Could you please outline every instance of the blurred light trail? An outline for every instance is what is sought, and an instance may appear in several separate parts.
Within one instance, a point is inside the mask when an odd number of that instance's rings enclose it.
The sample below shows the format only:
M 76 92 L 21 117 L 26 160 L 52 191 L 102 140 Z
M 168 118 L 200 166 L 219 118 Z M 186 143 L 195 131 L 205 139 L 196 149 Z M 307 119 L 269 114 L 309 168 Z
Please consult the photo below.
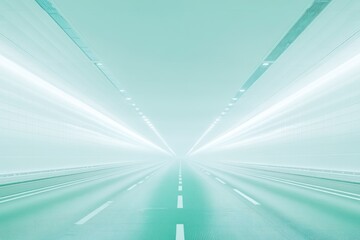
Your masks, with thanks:
M 199 144 L 208 133 L 213 129 L 219 118 L 227 114 L 231 106 L 239 100 L 239 99 L 271 66 L 295 41 L 301 34 L 317 17 L 327 6 L 332 0 L 322 0 L 320 1 L 313 1 L 312 5 L 310 6 L 298 20 L 280 41 L 265 58 L 264 60 L 256 69 L 250 76 L 242 85 L 236 93 L 231 102 L 227 105 L 225 109 L 220 115 L 205 131 L 187 153 L 188 157 L 191 153 Z
M 275 104 L 251 118 L 233 129 L 209 142 L 194 151 L 189 154 L 192 155 L 218 145 L 226 141 L 254 128 L 264 124 L 275 115 L 284 113 L 286 110 L 299 101 L 303 100 L 308 97 L 315 94 L 320 90 L 326 86 L 339 80 L 339 78 L 343 78 L 347 74 L 351 74 L 359 70 L 360 64 L 360 54 L 358 54 L 329 72 L 318 79 L 312 82 L 298 91 L 279 102 Z
M 136 133 L 109 117 L 76 98 L 56 87 L 41 78 L 23 67 L 1 55 L 0 56 L 0 66 L 5 70 L 16 76 L 20 79 L 29 83 L 45 93 L 48 94 L 66 104 L 76 110 L 79 110 L 83 113 L 89 118 L 106 127 L 114 130 L 140 143 L 162 152 L 168 154 L 172 155 L 167 151 L 148 140 Z
M 126 90 L 120 89 L 117 83 L 119 82 L 113 76 L 100 60 L 100 59 L 82 39 L 76 32 L 68 21 L 61 14 L 54 5 L 53 3 L 47 0 L 35 0 L 39 5 L 56 23 L 64 32 L 71 40 L 84 54 L 94 65 L 110 84 L 114 88 L 121 93 L 121 94 L 125 99 L 136 111 L 140 113 L 140 109 L 134 101 L 132 97 L 128 94 Z M 148 118 L 143 116 L 143 114 L 138 114 L 143 117 L 144 121 L 160 140 L 172 155 L 176 156 L 175 152 L 171 148 L 158 131 Z

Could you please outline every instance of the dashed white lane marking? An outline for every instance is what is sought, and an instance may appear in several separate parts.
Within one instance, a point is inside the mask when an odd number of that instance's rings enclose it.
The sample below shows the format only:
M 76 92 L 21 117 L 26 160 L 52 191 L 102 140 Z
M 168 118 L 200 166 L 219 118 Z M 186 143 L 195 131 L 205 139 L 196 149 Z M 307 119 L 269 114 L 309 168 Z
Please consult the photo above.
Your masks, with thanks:
M 178 191 L 182 191 L 182 186 L 178 186 Z
M 126 190 L 129 191 L 136 187 L 138 185 L 136 184 L 133 185 Z
M 138 184 L 141 184 L 145 181 L 141 180 L 143 181 L 139 181 Z
M 144 179 L 149 179 L 150 177 L 150 175 L 149 175 Z
M 212 175 L 208 172 L 205 172 L 205 174 L 210 175 Z
M 179 181 L 179 184 L 182 184 L 182 181 Z
M 84 224 L 92 218 L 98 214 L 106 208 L 113 202 L 111 201 L 109 201 L 107 202 L 87 215 L 83 218 L 74 224 L 79 225 L 80 225 Z
M 234 191 L 244 198 L 250 202 L 254 205 L 260 205 L 260 203 L 259 203 L 250 197 L 236 189 L 233 189 Z
M 178 195 L 177 204 L 177 208 L 183 208 L 183 196 L 182 195 Z
M 176 224 L 176 239 L 174 240 L 185 240 L 184 228 L 184 224 Z
M 182 178 L 180 176 L 179 181 L 182 181 Z
M 216 177 L 215 179 L 219 182 L 223 184 L 226 184 L 224 181 Z

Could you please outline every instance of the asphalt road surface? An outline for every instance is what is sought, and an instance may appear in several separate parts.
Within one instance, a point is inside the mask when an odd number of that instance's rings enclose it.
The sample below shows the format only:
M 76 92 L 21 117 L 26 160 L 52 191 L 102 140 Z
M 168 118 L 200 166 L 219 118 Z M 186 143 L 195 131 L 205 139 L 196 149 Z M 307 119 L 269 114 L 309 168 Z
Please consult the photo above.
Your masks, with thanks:
M 9 240 L 24 239 L 28 240 L 73 239 L 87 240 L 92 239 L 166 240 L 213 239 L 225 240 L 242 239 L 360 239 L 360 183 L 316 177 L 310 175 L 289 173 L 275 169 L 264 169 L 233 164 L 177 161 L 141 164 L 130 164 L 44 178 L 4 184 L 0 185 L 0 239 Z

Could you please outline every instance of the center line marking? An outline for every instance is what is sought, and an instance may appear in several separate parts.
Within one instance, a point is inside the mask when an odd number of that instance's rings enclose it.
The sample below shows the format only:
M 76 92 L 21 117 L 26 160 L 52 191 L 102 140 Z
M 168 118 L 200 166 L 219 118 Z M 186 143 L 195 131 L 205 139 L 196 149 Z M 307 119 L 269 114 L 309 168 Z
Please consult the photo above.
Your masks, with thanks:
M 87 215 L 83 218 L 74 224 L 79 225 L 80 225 L 84 224 L 99 213 L 109 206 L 112 202 L 113 201 L 109 201 L 107 202 Z
M 137 184 L 135 184 L 133 185 L 126 190 L 129 191 L 137 186 Z
M 220 179 L 216 177 L 215 179 L 219 182 L 223 184 L 227 184 L 225 182 Z
M 182 186 L 178 186 L 178 191 L 182 191 Z
M 174 240 L 185 240 L 184 229 L 184 224 L 176 224 L 176 239 Z
M 182 195 L 178 195 L 177 208 L 183 208 L 183 196 Z
M 233 190 L 244 198 L 249 201 L 253 204 L 256 205 L 260 205 L 260 203 L 259 203 L 250 197 L 236 189 L 233 189 Z

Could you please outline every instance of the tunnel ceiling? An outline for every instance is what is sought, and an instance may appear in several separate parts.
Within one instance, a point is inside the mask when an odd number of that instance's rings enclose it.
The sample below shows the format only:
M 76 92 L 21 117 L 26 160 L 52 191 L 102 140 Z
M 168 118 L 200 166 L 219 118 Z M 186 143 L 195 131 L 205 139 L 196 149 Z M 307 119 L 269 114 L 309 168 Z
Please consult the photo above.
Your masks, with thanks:
M 269 1 L 217 1 L 209 3 L 208 1 L 158 1 L 144 2 L 107 0 L 109 1 L 87 1 L 55 0 L 55 6 L 89 48 L 93 51 L 104 66 L 112 73 L 115 83 L 130 94 L 132 99 L 142 110 L 175 152 L 182 154 L 186 152 L 212 121 L 216 118 L 238 89 L 310 5 L 313 1 L 289 1 L 285 0 Z M 121 107 L 112 101 L 117 98 L 108 97 L 106 98 L 97 98 L 95 102 L 114 108 Z M 119 116 L 134 129 L 142 129 L 141 122 L 134 126 L 132 120 L 127 116 Z M 101 79 L 102 83 L 107 84 L 105 79 Z

